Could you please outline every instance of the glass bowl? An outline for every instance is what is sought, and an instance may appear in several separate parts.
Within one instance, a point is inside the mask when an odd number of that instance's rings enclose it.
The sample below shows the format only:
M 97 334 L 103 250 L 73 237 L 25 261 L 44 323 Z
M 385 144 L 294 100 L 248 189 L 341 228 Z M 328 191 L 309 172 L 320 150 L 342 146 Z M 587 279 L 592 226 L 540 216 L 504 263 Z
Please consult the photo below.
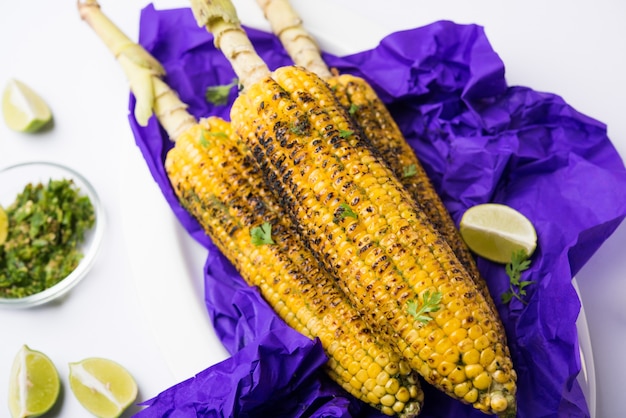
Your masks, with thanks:
M 102 239 L 104 231 L 104 212 L 98 196 L 92 185 L 80 174 L 72 169 L 57 163 L 37 161 L 17 164 L 0 170 L 0 206 L 5 208 L 14 202 L 17 196 L 23 191 L 25 186 L 30 183 L 41 183 L 45 185 L 49 180 L 71 179 L 79 190 L 80 194 L 88 196 L 94 208 L 95 214 L 95 224 L 85 235 L 85 239 L 80 247 L 83 257 L 76 268 L 66 277 L 53 286 L 42 291 L 22 298 L 0 298 L 0 308 L 27 308 L 47 303 L 64 295 L 80 282 L 86 275 L 95 261 Z

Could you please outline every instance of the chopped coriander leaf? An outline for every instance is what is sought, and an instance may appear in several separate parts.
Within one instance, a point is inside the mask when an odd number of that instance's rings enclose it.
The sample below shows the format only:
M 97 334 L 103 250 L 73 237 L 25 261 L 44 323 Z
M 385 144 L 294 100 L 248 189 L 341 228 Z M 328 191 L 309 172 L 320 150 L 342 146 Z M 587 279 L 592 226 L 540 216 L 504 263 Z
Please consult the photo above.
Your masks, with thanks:
M 358 217 L 357 213 L 353 211 L 351 207 L 346 203 L 341 203 L 335 217 L 335 222 L 337 222 L 342 219 L 346 217 L 351 217 L 355 219 L 359 218 Z
M 310 127 L 309 121 L 305 119 L 297 121 L 291 124 L 290 129 L 291 132 L 297 135 L 304 135 L 309 131 Z
M 0 298 L 20 298 L 40 292 L 56 284 L 70 274 L 78 265 L 83 256 L 79 245 L 84 241 L 85 233 L 95 225 L 95 209 L 87 196 L 82 195 L 72 180 L 51 180 L 46 184 L 28 184 L 7 209 L 8 227 L 6 240 L 0 247 Z
M 360 106 L 353 103 L 351 103 L 349 109 L 348 108 L 348 112 L 350 115 L 354 115 L 360 108 Z
M 509 278 L 509 290 L 501 295 L 501 299 L 503 303 L 508 304 L 514 297 L 524 304 L 528 303 L 523 298 L 526 294 L 526 287 L 533 283 L 532 281 L 521 281 L 521 274 L 530 267 L 530 261 L 526 252 L 522 249 L 512 254 L 511 262 L 506 265 L 506 273 Z
M 408 314 L 414 317 L 418 322 L 426 323 L 432 320 L 432 317 L 426 314 L 430 312 L 435 312 L 439 310 L 442 299 L 442 292 L 432 292 L 428 291 L 424 291 L 422 305 L 418 308 L 418 302 L 412 299 L 407 302 L 407 310 Z
M 227 134 L 223 132 L 217 132 L 202 130 L 200 135 L 199 142 L 201 146 L 206 147 L 210 146 L 209 136 L 210 137 L 226 139 L 229 138 Z
M 273 244 L 275 243 L 272 238 L 271 233 L 271 224 L 268 222 L 264 222 L 262 225 L 252 228 L 251 233 L 252 243 L 257 246 L 262 245 L 269 244 Z
M 238 85 L 238 79 L 235 78 L 231 83 L 224 85 L 209 86 L 205 92 L 205 99 L 210 103 L 216 105 L 225 105 L 228 103 L 228 99 L 230 91 L 233 87 Z
M 413 176 L 417 174 L 417 167 L 415 164 L 411 164 L 407 166 L 404 166 L 403 169 L 403 177 L 405 178 Z
M 339 132 L 339 136 L 342 138 L 347 138 L 354 134 L 355 133 L 351 130 L 340 130 Z

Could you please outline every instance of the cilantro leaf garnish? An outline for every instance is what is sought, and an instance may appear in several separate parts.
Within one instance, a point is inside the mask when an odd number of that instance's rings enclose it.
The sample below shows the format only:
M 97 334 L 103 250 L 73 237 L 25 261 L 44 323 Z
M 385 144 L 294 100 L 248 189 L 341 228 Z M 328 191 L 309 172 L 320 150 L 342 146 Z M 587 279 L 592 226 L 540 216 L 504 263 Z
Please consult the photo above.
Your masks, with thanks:
M 340 130 L 339 132 L 339 136 L 342 138 L 347 138 L 354 134 L 354 131 L 350 130 Z
M 271 225 L 269 222 L 265 222 L 261 225 L 255 227 L 251 229 L 251 233 L 252 243 L 257 246 L 268 244 L 273 244 L 275 243 L 272 238 L 271 233 Z
M 508 304 L 514 297 L 524 304 L 528 303 L 523 298 L 526 294 L 526 287 L 533 283 L 533 281 L 525 281 L 521 280 L 521 274 L 530 267 L 530 261 L 526 252 L 522 249 L 512 254 L 511 262 L 506 265 L 506 273 L 509 277 L 509 290 L 501 295 L 501 299 L 503 303 Z
M 418 305 L 418 302 L 412 299 L 407 301 L 407 310 L 408 314 L 414 317 L 418 322 L 426 323 L 432 320 L 433 318 L 426 314 L 430 312 L 435 312 L 439 310 L 442 299 L 442 293 L 437 291 L 432 293 L 428 290 L 424 292 L 421 306 Z
M 360 106 L 353 103 L 351 103 L 349 109 L 348 108 L 348 112 L 350 115 L 354 115 L 360 108 Z
M 352 210 L 352 208 L 346 203 L 340 203 L 338 212 L 335 217 L 335 222 L 339 222 L 338 221 L 343 219 L 346 217 L 351 217 L 355 219 L 358 219 L 358 214 Z
M 238 85 L 238 79 L 235 78 L 231 83 L 224 85 L 208 86 L 205 92 L 205 99 L 210 103 L 216 105 L 224 105 L 228 103 L 228 99 L 230 91 L 234 86 Z
M 407 166 L 404 166 L 403 169 L 403 178 L 405 178 L 413 176 L 417 174 L 417 167 L 415 164 L 411 164 Z

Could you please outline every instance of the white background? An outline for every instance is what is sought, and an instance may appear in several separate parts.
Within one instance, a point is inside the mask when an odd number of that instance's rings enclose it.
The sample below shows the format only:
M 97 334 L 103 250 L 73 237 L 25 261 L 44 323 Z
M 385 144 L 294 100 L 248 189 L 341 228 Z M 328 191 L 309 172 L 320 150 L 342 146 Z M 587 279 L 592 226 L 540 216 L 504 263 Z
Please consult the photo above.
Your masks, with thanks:
M 150 178 L 136 148 L 127 120 L 128 87 L 121 70 L 104 47 L 78 15 L 75 1 L 0 1 L 0 86 L 10 77 L 17 77 L 38 91 L 50 104 L 56 120 L 51 130 L 38 135 L 17 134 L 0 122 L 0 167 L 23 161 L 41 159 L 65 163 L 85 175 L 98 190 L 107 214 L 107 229 L 102 249 L 90 275 L 60 303 L 24 311 L 0 310 L 0 417 L 8 413 L 5 398 L 11 361 L 23 343 L 47 353 L 57 365 L 65 388 L 62 400 L 51 416 L 86 416 L 67 386 L 67 363 L 91 356 L 104 356 L 120 362 L 136 377 L 142 401 L 227 356 L 215 339 L 203 311 L 197 261 L 202 255 L 178 228 Z M 416 27 L 441 19 L 482 24 L 493 46 L 505 63 L 508 83 L 560 94 L 576 109 L 607 124 L 609 134 L 621 156 L 626 154 L 625 84 L 626 52 L 626 2 L 615 0 L 574 1 L 418 0 L 353 0 L 317 1 L 293 0 L 311 29 L 322 35 L 321 44 L 345 48 L 344 53 L 375 46 L 377 40 L 391 31 Z M 597 381 L 598 417 L 616 418 L 623 415 L 622 379 L 626 372 L 623 350 L 626 345 L 626 266 L 626 226 L 622 225 L 577 277 L 590 328 Z M 149 2 L 137 0 L 101 0 L 103 11 L 133 39 L 137 38 L 140 11 Z M 264 26 L 254 0 L 239 0 L 240 16 L 247 25 Z M 155 1 L 156 8 L 187 7 L 185 0 Z M 169 292 L 147 291 L 168 285 Z

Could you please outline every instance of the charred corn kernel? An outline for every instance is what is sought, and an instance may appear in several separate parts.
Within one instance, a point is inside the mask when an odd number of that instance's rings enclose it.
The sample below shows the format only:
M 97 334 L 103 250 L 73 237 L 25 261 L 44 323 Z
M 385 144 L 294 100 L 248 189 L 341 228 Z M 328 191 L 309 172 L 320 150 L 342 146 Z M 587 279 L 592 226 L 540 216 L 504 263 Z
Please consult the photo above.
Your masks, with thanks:
M 419 356 L 421 360 L 426 361 L 430 358 L 434 351 L 430 346 L 425 346 L 419 351 L 418 356 Z
M 429 357 L 426 362 L 433 370 L 436 369 L 443 360 L 443 356 L 437 352 L 433 352 Z
M 465 353 L 473 349 L 474 349 L 474 341 L 468 338 L 464 338 L 464 339 L 460 341 L 457 345 L 457 346 L 462 353 Z
M 459 362 L 460 358 L 460 353 L 458 347 L 454 346 L 451 346 L 450 348 L 443 353 L 443 357 L 444 361 L 446 361 L 450 363 L 456 364 Z
M 375 381 L 361 364 L 374 365 L 378 374 L 386 372 L 375 361 L 394 363 L 398 369 L 399 354 L 391 361 L 393 346 L 372 337 L 371 331 L 334 282 L 333 278 L 320 268 L 318 262 L 306 248 L 284 210 L 273 200 L 272 195 L 265 187 L 257 167 L 251 158 L 242 154 L 231 136 L 230 125 L 224 121 L 216 118 L 209 118 L 180 137 L 167 155 L 165 166 L 172 185 L 182 205 L 198 220 L 215 244 L 237 269 L 250 285 L 258 286 L 263 296 L 290 326 L 311 338 L 319 338 L 329 357 L 326 367 L 328 374 L 350 393 L 365 402 L 369 397 L 362 390 L 368 381 Z M 253 228 L 266 222 L 270 224 L 273 244 L 257 245 L 252 241 Z M 406 403 L 412 408 L 421 409 L 415 398 Z M 399 379 L 408 391 L 407 375 L 400 375 Z M 380 409 L 384 406 L 379 403 L 371 405 Z M 414 377 L 409 386 L 414 387 Z
M 471 326 L 468 330 L 468 337 L 471 339 L 475 340 L 481 336 L 482 336 L 482 328 L 478 325 L 473 325 L 475 326 Z
M 361 348 L 360 348 L 356 350 L 353 356 L 355 361 L 358 362 L 359 362 L 368 354 Z
M 443 376 L 447 376 L 453 371 L 455 367 L 454 363 L 451 363 L 447 361 L 443 361 L 438 365 L 437 369 L 438 373 Z
M 333 104 L 335 99 L 325 83 L 301 68 L 282 67 L 262 81 L 251 86 L 235 101 L 231 111 L 231 120 L 237 132 L 263 171 L 268 183 L 281 199 L 308 245 L 326 269 L 334 275 L 344 292 L 370 326 L 375 327 L 390 345 L 402 338 L 407 347 L 401 351 L 426 381 L 443 390 L 450 389 L 436 369 L 443 357 L 434 350 L 424 361 L 423 342 L 434 348 L 442 340 L 450 340 L 437 321 L 423 321 L 410 313 L 408 302 L 422 303 L 427 289 L 414 287 L 425 271 L 436 292 L 451 294 L 449 290 L 451 281 L 462 306 L 449 317 L 460 321 L 463 328 L 479 324 L 484 334 L 492 329 L 499 332 L 499 320 L 484 296 L 459 262 L 444 239 L 435 231 L 425 213 L 418 207 L 390 169 L 382 162 L 342 108 Z M 495 352 L 500 352 L 499 360 L 502 365 L 513 365 L 504 347 L 504 337 L 491 344 Z M 424 328 L 431 330 L 425 342 L 418 331 Z M 346 243 L 339 252 L 333 245 L 338 241 Z M 482 391 L 503 390 L 502 384 Z M 439 303 L 439 310 L 445 310 L 449 303 Z M 510 409 L 514 410 L 514 396 L 510 396 Z M 393 242 L 389 248 L 380 242 Z M 331 191 L 334 198 L 324 199 Z M 371 373 L 367 374 L 375 378 L 379 372 Z M 477 322 L 476 317 L 490 320 Z
M 460 366 L 456 365 L 450 372 L 447 376 L 450 381 L 455 385 L 457 385 L 460 383 L 464 383 L 466 380 L 466 375 L 464 369 Z

